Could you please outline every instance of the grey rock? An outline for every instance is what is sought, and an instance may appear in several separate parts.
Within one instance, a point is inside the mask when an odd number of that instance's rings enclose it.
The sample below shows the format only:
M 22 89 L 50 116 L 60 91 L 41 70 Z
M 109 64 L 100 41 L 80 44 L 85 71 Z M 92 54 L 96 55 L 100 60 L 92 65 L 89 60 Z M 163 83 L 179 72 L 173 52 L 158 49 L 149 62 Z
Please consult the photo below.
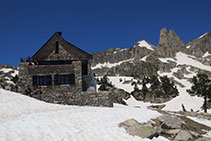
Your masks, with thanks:
M 123 127 L 130 135 L 134 136 L 138 136 L 144 138 L 150 138 L 150 139 L 156 136 L 158 136 L 159 133 L 158 132 L 157 128 L 154 128 L 152 123 L 150 122 L 149 122 L 146 124 L 141 124 L 134 119 L 130 119 L 125 121 L 120 123 L 119 126 L 119 127 Z
M 175 135 L 179 133 L 181 129 L 170 129 L 165 131 L 165 130 L 162 131 L 166 134 L 173 135 Z
M 174 57 L 176 52 L 180 50 L 183 50 L 184 46 L 184 43 L 179 37 L 173 30 L 170 30 L 169 34 L 166 28 L 163 28 L 160 32 L 160 39 L 159 44 L 156 51 L 159 56 L 164 57 Z
M 171 115 L 164 115 L 162 116 L 161 116 L 158 118 L 161 123 L 162 127 L 162 128 L 169 129 L 176 129 L 181 128 L 183 123 L 184 123 L 183 120 L 182 121 L 179 117 Z
M 193 131 L 189 131 L 191 134 L 192 135 L 195 137 L 199 137 L 202 136 L 198 133 Z
M 189 132 L 185 130 L 181 130 L 176 136 L 174 139 L 176 141 L 187 141 L 188 140 L 193 139 L 193 137 Z
M 164 46 L 162 47 L 168 46 L 170 48 L 180 48 L 184 46 L 184 43 L 179 37 L 173 30 L 170 30 L 168 34 L 168 32 L 166 28 L 163 28 L 160 32 L 160 37 L 159 46 Z
M 126 129 L 131 126 L 134 125 L 139 125 L 139 123 L 134 119 L 130 119 L 128 120 L 127 120 L 123 122 L 122 121 L 119 125 L 119 127 L 122 127 Z
M 201 57 L 207 52 L 211 54 L 211 37 L 210 33 L 206 33 L 203 37 L 195 39 L 187 43 L 186 46 L 191 46 L 184 51 L 187 53 L 193 55 L 197 57 Z
M 127 128 L 126 130 L 130 135 L 137 136 L 144 138 L 150 138 L 150 139 L 156 136 L 157 136 L 157 134 L 156 130 L 152 127 L 145 125 L 140 124 L 137 124 L 133 125 Z

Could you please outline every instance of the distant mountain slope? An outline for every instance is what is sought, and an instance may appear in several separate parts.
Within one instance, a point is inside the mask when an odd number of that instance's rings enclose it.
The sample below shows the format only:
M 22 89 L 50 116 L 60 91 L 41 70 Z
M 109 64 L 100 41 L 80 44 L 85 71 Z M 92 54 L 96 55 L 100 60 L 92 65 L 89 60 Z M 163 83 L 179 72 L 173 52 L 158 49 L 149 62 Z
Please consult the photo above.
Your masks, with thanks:
M 166 104 L 165 110 L 177 111 L 181 110 L 181 105 L 185 104 L 186 108 L 190 111 L 190 109 L 199 110 L 203 103 L 203 99 L 196 97 L 191 97 L 186 91 L 186 89 L 190 89 L 191 85 L 190 81 L 192 77 L 199 73 L 206 73 L 211 78 L 211 37 L 210 33 L 206 33 L 198 38 L 191 41 L 186 44 L 182 41 L 178 35 L 171 29 L 169 33 L 165 28 L 160 31 L 160 40 L 158 46 L 156 47 L 144 40 L 136 42 L 133 48 L 123 49 L 109 49 L 101 53 L 94 54 L 94 60 L 92 66 L 92 68 L 96 76 L 105 76 L 103 75 L 114 76 L 109 78 L 120 78 L 126 76 L 134 78 L 138 78 L 142 81 L 145 76 L 153 76 L 151 75 L 163 76 L 167 75 L 170 79 L 174 81 L 179 91 L 179 96 L 163 104 Z M 132 81 L 126 85 L 119 81 L 121 84 L 117 84 L 117 79 L 113 82 L 119 88 L 123 89 L 127 88 L 131 85 L 133 81 Z M 133 91 L 132 85 L 129 92 Z M 187 101 L 191 101 L 188 104 Z
M 92 53 L 94 57 L 92 68 L 97 76 L 107 75 L 116 76 L 114 75 L 131 76 L 138 76 L 142 78 L 145 76 L 154 74 L 158 75 L 157 71 L 168 71 L 178 65 L 180 65 L 171 60 L 178 59 L 176 55 L 180 52 L 187 55 L 191 55 L 188 58 L 190 57 L 194 60 L 206 65 L 210 66 L 211 65 L 210 61 L 211 57 L 211 37 L 210 33 L 206 33 L 202 36 L 189 42 L 189 43 L 185 44 L 176 33 L 172 30 L 168 33 L 165 27 L 160 33 L 160 40 L 158 46 L 156 47 L 144 40 L 139 40 L 141 41 L 136 42 L 132 48 L 123 49 L 117 48 L 112 48 L 102 52 Z M 184 59 L 180 61 L 185 63 L 187 58 L 183 58 Z M 203 71 L 203 68 L 198 67 L 199 70 Z M 189 66 L 192 66 L 190 63 Z

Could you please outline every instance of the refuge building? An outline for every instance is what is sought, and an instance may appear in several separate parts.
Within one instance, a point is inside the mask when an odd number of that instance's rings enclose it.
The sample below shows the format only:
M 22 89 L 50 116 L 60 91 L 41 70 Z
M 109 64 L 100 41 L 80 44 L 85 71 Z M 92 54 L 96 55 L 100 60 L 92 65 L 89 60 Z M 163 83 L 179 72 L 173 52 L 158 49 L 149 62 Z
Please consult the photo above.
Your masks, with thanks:
M 38 96 L 36 94 L 32 94 L 32 96 L 41 100 L 53 103 L 69 104 L 74 105 L 87 105 L 83 101 L 87 99 L 87 95 L 83 93 L 87 91 L 92 92 L 96 91 L 96 85 L 94 77 L 91 70 L 91 63 L 93 56 L 70 43 L 63 39 L 62 32 L 56 32 L 32 57 L 28 57 L 27 61 L 22 60 L 19 65 L 19 69 L 18 92 L 24 93 L 25 89 L 28 87 L 34 91 L 39 87 L 41 87 L 42 94 Z M 97 96 L 97 93 L 93 94 Z

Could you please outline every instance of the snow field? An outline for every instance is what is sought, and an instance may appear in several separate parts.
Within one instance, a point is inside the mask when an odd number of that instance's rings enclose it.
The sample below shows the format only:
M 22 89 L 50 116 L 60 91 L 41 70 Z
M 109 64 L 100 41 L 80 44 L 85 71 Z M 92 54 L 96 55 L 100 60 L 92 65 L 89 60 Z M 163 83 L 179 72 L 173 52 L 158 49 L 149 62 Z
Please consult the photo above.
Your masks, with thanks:
M 132 136 L 126 133 L 125 129 L 118 127 L 118 124 L 123 121 L 133 118 L 140 122 L 146 122 L 151 119 L 160 116 L 161 114 L 155 111 L 150 110 L 144 107 L 138 108 L 124 106 L 116 104 L 113 108 L 99 107 L 91 107 L 67 106 L 45 103 L 23 95 L 7 91 L 0 89 L 0 140 L 17 140 L 15 141 L 28 140 L 32 141 L 35 140 L 48 140 L 55 141 L 59 140 L 70 141 L 79 141 L 106 140 L 104 141 L 112 140 L 116 141 L 117 140 L 142 140 L 140 137 Z M 154 140 L 163 140 L 166 138 L 160 137 Z M 142 139 L 145 140 L 150 140 L 148 139 Z
M 192 108 L 194 111 L 201 110 L 201 108 L 200 108 L 203 103 L 203 98 L 195 96 L 190 96 L 187 92 L 186 90 L 191 88 L 191 84 L 192 85 L 187 79 L 179 79 L 172 75 L 175 71 L 176 73 L 179 68 L 175 68 L 170 71 L 172 72 L 166 72 L 162 73 L 158 71 L 158 74 L 161 76 L 168 76 L 168 78 L 173 78 L 178 82 L 182 83 L 185 87 L 183 88 L 178 85 L 177 86 L 179 92 L 179 96 L 178 96 L 171 100 L 163 104 L 167 105 L 163 108 L 163 110 L 172 111 L 181 111 L 182 109 L 182 103 L 185 106 L 186 110 L 190 111 Z M 187 78 L 192 78 L 192 77 L 197 74 L 195 73 L 190 72 L 192 73 L 188 75 L 183 75 Z

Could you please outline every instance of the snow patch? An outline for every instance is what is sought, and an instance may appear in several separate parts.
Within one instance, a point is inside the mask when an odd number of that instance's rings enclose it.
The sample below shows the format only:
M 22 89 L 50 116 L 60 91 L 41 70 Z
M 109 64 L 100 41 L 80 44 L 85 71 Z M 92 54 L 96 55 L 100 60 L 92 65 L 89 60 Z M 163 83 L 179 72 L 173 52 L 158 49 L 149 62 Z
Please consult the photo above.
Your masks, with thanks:
M 140 59 L 140 61 L 144 61 L 144 63 L 149 55 L 147 55 L 145 56 L 144 57 Z
M 191 47 L 191 45 L 189 45 L 185 47 L 187 48 L 187 49 Z
M 205 33 L 202 35 L 197 39 L 200 39 L 207 35 L 209 33 Z
M 144 47 L 150 50 L 153 50 L 154 52 L 154 50 L 151 45 L 144 40 L 140 41 L 138 41 L 138 47 Z
M 5 72 L 3 73 L 7 73 L 14 70 L 10 68 L 3 68 L 1 69 L 0 70 L 1 71 Z
M 176 55 L 177 62 L 176 60 L 177 65 L 188 65 L 193 66 L 197 68 L 209 71 L 211 71 L 211 67 L 203 64 L 191 58 L 195 58 L 194 57 L 181 52 L 178 52 Z
M 127 50 L 129 48 L 124 48 L 126 49 L 121 49 L 120 52 Z
M 188 116 L 188 118 L 189 118 L 194 121 L 207 126 L 211 127 L 211 121 L 209 120 L 199 118 L 195 117 Z
M 93 67 L 91 67 L 91 69 L 104 68 L 102 67 L 110 68 L 114 67 L 126 62 L 130 62 L 134 60 L 134 58 L 126 60 L 124 60 L 117 63 L 114 63 L 106 62 L 102 64 L 100 63 Z
M 201 57 L 204 58 L 210 56 L 211 54 L 210 55 L 208 51 Z
M 178 85 L 177 86 L 179 92 L 179 96 L 178 96 L 171 100 L 163 104 L 167 105 L 163 108 L 163 110 L 172 111 L 181 111 L 182 109 L 182 103 L 185 106 L 186 110 L 190 111 L 191 109 L 195 110 L 193 111 L 200 110 L 203 103 L 203 98 L 196 96 L 190 96 L 187 92 L 186 90 L 191 88 L 192 85 L 188 80 L 184 79 L 178 79 L 177 77 L 173 76 L 173 73 L 178 71 L 179 68 L 174 68 L 170 71 L 172 72 L 166 72 L 160 73 L 162 72 L 158 71 L 159 76 L 163 76 L 167 75 L 169 79 L 170 78 L 174 78 L 177 82 L 179 82 L 185 86 L 184 88 L 183 88 Z M 193 72 L 192 76 L 195 75 Z M 191 76 L 190 74 L 189 78 Z
M 168 61 L 176 62 L 175 61 L 173 58 L 158 58 L 161 62 L 166 63 L 170 63 Z

